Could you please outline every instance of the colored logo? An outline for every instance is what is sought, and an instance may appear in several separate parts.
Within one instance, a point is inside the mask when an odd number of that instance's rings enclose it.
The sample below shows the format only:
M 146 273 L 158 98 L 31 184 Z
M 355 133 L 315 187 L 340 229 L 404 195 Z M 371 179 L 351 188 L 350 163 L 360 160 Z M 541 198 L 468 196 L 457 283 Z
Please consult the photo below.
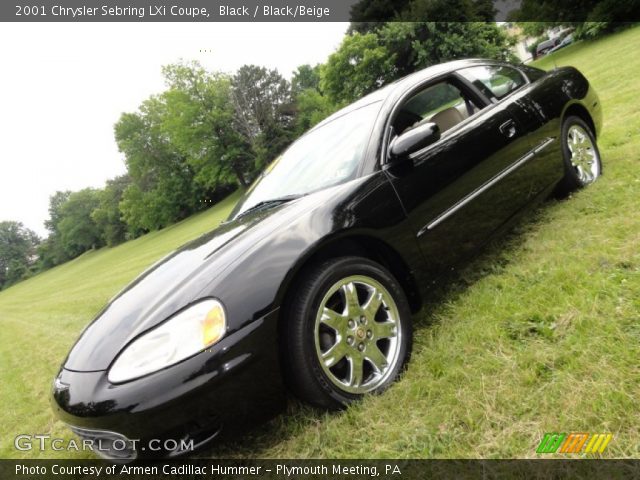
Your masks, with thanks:
M 573 432 L 568 434 L 564 433 L 545 433 L 544 437 L 536 450 L 537 454 L 558 453 L 603 453 L 614 436 L 610 433 L 597 433 L 593 434 L 580 432 Z

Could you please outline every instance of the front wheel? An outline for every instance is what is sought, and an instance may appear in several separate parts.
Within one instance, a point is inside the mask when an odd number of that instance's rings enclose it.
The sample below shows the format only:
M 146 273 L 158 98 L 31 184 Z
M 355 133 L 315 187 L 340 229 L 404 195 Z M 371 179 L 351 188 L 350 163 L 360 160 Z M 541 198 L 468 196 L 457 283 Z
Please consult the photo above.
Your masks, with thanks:
M 561 136 L 563 143 L 562 147 L 565 172 L 565 176 L 560 186 L 561 192 L 566 193 L 584 187 L 592 183 L 600 176 L 602 168 L 600 155 L 594 134 L 586 123 L 580 118 L 576 116 L 569 116 L 563 123 Z
M 310 403 L 326 408 L 338 408 L 346 405 L 368 393 L 381 392 L 397 378 L 409 356 L 412 335 L 411 316 L 405 294 L 395 278 L 383 267 L 366 259 L 357 257 L 345 257 L 325 262 L 308 271 L 292 297 L 287 313 L 286 369 L 291 386 L 297 395 Z

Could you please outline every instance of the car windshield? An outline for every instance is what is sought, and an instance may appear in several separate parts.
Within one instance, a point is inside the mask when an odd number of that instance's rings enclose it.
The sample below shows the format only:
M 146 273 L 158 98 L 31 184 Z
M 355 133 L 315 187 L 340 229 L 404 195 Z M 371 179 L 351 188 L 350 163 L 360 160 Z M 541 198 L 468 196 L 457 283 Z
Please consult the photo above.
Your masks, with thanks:
M 355 177 L 381 104 L 381 102 L 375 102 L 347 113 L 309 132 L 291 145 L 287 150 L 270 164 L 248 190 L 240 207 L 235 213 L 235 217 L 260 204 L 274 200 L 295 198 L 319 190 L 345 182 Z

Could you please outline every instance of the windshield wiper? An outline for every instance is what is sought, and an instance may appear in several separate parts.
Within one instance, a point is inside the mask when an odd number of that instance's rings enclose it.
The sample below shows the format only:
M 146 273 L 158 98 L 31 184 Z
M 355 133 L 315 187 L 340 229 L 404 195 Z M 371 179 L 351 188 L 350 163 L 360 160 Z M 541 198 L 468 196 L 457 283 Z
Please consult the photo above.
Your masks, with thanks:
M 261 201 L 238 214 L 235 218 L 239 218 L 251 212 L 253 212 L 274 206 L 289 202 L 304 196 L 304 194 L 294 194 L 265 200 Z

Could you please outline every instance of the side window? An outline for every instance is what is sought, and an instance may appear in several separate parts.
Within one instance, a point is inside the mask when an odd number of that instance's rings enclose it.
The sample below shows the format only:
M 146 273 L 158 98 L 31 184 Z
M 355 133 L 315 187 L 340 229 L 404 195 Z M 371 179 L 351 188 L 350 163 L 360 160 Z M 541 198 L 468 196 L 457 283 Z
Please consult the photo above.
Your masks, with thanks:
M 393 133 L 398 135 L 425 123 L 432 122 L 438 125 L 442 134 L 481 109 L 456 86 L 449 82 L 443 81 L 425 88 L 408 99 L 397 114 L 393 122 Z
M 473 84 L 490 98 L 501 99 L 508 95 L 522 86 L 526 83 L 524 76 L 517 69 L 505 66 L 479 66 L 460 70 L 459 73 Z

